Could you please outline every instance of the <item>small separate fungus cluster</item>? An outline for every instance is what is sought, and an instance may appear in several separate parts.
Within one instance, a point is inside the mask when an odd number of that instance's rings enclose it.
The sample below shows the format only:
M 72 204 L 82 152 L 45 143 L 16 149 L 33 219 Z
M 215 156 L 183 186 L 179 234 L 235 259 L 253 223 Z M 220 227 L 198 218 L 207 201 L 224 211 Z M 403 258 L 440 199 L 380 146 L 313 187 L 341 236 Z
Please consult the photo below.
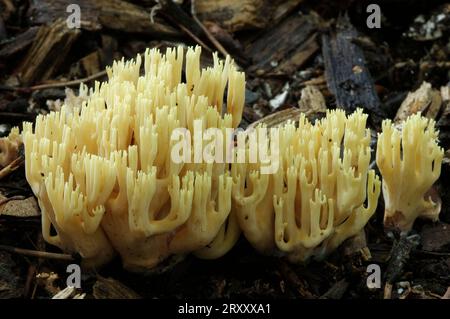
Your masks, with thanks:
M 252 164 L 233 164 L 232 174 L 234 181 L 233 198 L 237 213 L 239 224 L 249 242 L 259 251 L 265 253 L 287 255 L 293 262 L 304 261 L 311 257 L 322 258 L 332 251 L 346 239 L 355 235 L 362 229 L 375 211 L 380 191 L 380 182 L 374 171 L 369 169 L 370 157 L 370 131 L 366 127 L 367 116 L 360 110 L 347 117 L 342 110 L 328 112 L 326 117 L 313 125 L 302 114 L 298 126 L 289 122 L 278 130 L 279 136 L 280 161 L 278 171 L 272 175 L 260 173 L 264 164 L 260 162 Z M 271 144 L 277 142 L 270 139 L 258 143 L 267 143 L 267 148 L 271 149 Z
M 440 175 L 442 161 L 444 153 L 443 149 L 438 146 L 438 133 L 435 129 L 435 124 L 433 120 L 414 114 L 405 120 L 401 132 L 388 120 L 384 121 L 382 125 L 382 131 L 379 135 L 377 149 L 377 164 L 383 177 L 383 195 L 385 203 L 385 209 L 384 222 L 386 227 L 407 231 L 411 229 L 416 218 L 421 217 L 437 221 L 440 210 L 427 193 Z
M 241 121 L 245 96 L 245 74 L 238 71 L 229 56 L 223 61 L 213 54 L 213 67 L 200 69 L 200 48 L 188 48 L 185 55 L 182 46 L 162 54 L 154 48 L 133 60 L 116 62 L 107 71 L 109 81 L 96 84 L 92 90 L 82 85 L 79 102 L 64 104 L 59 111 L 38 116 L 35 124 L 24 123 L 22 136 L 26 161 L 26 177 L 41 206 L 43 236 L 47 242 L 69 252 L 80 253 L 86 267 L 98 267 L 108 262 L 118 252 L 126 269 L 139 272 L 153 268 L 169 257 L 193 253 L 201 258 L 218 258 L 231 249 L 242 231 L 249 242 L 261 253 L 287 256 L 292 262 L 302 262 L 312 257 L 321 259 L 338 247 L 343 241 L 361 231 L 376 209 L 382 183 L 371 166 L 370 130 L 366 126 L 367 116 L 360 109 L 347 116 L 342 110 L 328 111 L 326 117 L 312 124 L 301 114 L 298 123 L 290 122 L 268 132 L 265 126 L 258 126 L 251 140 L 249 132 L 237 131 L 236 140 L 245 142 L 240 150 L 233 150 L 231 156 L 235 159 L 243 152 L 248 160 L 229 163 L 175 161 L 172 156 L 176 143 L 171 134 L 181 127 L 193 135 L 198 122 L 204 131 L 211 127 L 225 133 L 237 127 Z M 386 220 L 403 230 L 408 230 L 417 216 L 428 214 L 434 203 L 424 195 L 439 176 L 443 152 L 437 145 L 437 136 L 433 122 L 416 115 L 408 119 L 401 134 L 388 122 L 384 122 L 378 143 L 377 162 L 384 179 L 382 188 L 386 204 Z M 1 154 L 5 163 L 17 151 L 18 131 L 14 130 L 8 141 L 8 149 Z M 277 161 L 277 169 L 269 174 L 265 170 L 270 163 L 264 156 L 251 156 L 255 146 Z M 226 111 L 222 107 L 226 90 Z M 228 145 L 224 142 L 222 151 L 226 154 Z M 194 141 L 189 150 L 192 159 Z
M 12 163 L 19 155 L 20 150 L 20 146 L 22 143 L 22 138 L 17 127 L 13 127 L 11 131 L 7 137 L 0 138 L 0 169 Z

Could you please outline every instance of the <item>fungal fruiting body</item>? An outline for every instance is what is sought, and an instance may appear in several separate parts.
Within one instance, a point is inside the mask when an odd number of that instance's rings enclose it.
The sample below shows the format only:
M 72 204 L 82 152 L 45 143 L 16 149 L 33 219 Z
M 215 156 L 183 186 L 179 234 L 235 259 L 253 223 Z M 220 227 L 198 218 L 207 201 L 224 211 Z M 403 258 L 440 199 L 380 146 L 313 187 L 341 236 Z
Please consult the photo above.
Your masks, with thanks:
M 77 252 L 83 257 L 85 265 L 93 267 L 103 265 L 118 253 L 127 269 L 139 271 L 152 268 L 170 255 L 197 252 L 207 258 L 217 257 L 226 252 L 239 232 L 232 226 L 224 233 L 224 228 L 236 219 L 230 219 L 232 179 L 223 163 L 199 164 L 178 163 L 170 159 L 175 142 L 171 137 L 175 129 L 182 128 L 192 131 L 195 119 L 205 128 L 212 127 L 222 129 L 235 127 L 241 118 L 244 103 L 245 75 L 237 71 L 231 59 L 220 61 L 215 54 L 213 67 L 200 69 L 200 48 L 187 49 L 185 63 L 186 84 L 181 82 L 184 56 L 183 48 L 168 49 L 165 55 L 156 50 L 147 50 L 142 61 L 140 54 L 135 60 L 115 62 L 112 67 L 107 69 L 108 81 L 97 85 L 90 91 L 85 102 L 80 105 L 62 106 L 60 111 L 38 116 L 34 125 L 25 122 L 23 132 L 26 161 L 26 177 L 41 206 L 43 234 L 46 241 L 69 252 Z M 222 117 L 222 104 L 227 86 L 227 113 Z M 144 73 L 140 74 L 142 62 Z
M 18 157 L 20 145 L 22 144 L 22 138 L 17 127 L 13 127 L 11 131 L 7 137 L 0 138 L 0 168 L 6 167 L 8 165 Z
M 259 161 L 247 164 L 233 164 L 232 175 L 234 180 L 233 193 L 233 204 L 236 208 L 239 224 L 249 242 L 262 253 L 287 255 L 290 260 L 295 262 L 304 261 L 311 257 L 322 258 L 337 247 L 346 239 L 355 235 L 363 228 L 375 211 L 380 191 L 380 182 L 374 171 L 369 169 L 370 157 L 370 131 L 365 126 L 367 117 L 360 109 L 346 118 L 344 111 L 328 111 L 325 118 L 313 125 L 302 114 L 297 127 L 294 123 L 288 123 L 278 129 L 280 154 L 278 171 L 273 174 L 262 174 L 264 164 Z M 276 141 L 267 138 L 265 148 L 271 149 Z
M 385 120 L 382 124 L 382 131 L 378 137 L 376 160 L 382 176 L 382 187 L 385 204 L 385 210 L 384 223 L 387 228 L 393 228 L 403 231 L 409 231 L 418 217 L 422 217 L 437 221 L 439 213 L 439 209 L 436 204 L 427 193 L 440 175 L 444 150 L 438 146 L 438 133 L 435 129 L 435 124 L 433 120 L 423 117 L 419 114 L 410 115 L 403 123 L 401 131 L 394 127 L 391 121 Z
M 290 122 L 273 130 L 260 125 L 253 133 L 238 131 L 236 135 L 237 148 L 228 153 L 235 140 L 219 143 L 200 139 L 200 150 L 208 149 L 215 159 L 220 153 L 230 155 L 232 161 L 196 160 L 197 128 L 219 132 L 224 136 L 237 127 L 242 117 L 245 93 L 245 75 L 237 70 L 230 57 L 223 61 L 213 54 L 213 67 L 200 69 L 200 48 L 189 48 L 185 54 L 180 46 L 163 54 L 154 49 L 133 60 L 116 62 L 107 71 L 109 81 L 95 84 L 94 88 L 81 87 L 82 97 L 62 105 L 59 111 L 37 116 L 35 124 L 25 123 L 22 134 L 26 161 L 26 177 L 41 207 L 43 236 L 46 241 L 66 251 L 80 253 L 86 266 L 97 267 L 107 263 L 117 253 L 128 270 L 141 272 L 153 268 L 169 257 L 192 253 L 201 258 L 210 259 L 222 256 L 233 247 L 242 231 L 250 243 L 261 253 L 284 255 L 294 262 L 302 262 L 312 257 L 322 258 L 338 247 L 345 240 L 361 231 L 375 211 L 380 191 L 380 180 L 370 168 L 370 131 L 366 127 L 367 116 L 360 109 L 347 117 L 343 111 L 329 111 L 324 119 L 312 124 L 302 114 L 298 124 Z M 223 103 L 226 92 L 226 113 Z M 182 83 L 183 64 L 185 79 Z

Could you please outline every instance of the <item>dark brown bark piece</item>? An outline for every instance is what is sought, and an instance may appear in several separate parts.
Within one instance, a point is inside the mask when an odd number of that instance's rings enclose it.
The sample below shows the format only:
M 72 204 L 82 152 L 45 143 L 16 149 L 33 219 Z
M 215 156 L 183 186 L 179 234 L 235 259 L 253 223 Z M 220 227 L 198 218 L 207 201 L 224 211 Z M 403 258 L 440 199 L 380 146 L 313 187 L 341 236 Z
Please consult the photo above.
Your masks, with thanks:
M 288 264 L 282 261 L 279 264 L 279 269 L 282 276 L 287 282 L 288 284 L 292 286 L 301 298 L 312 299 L 317 298 L 317 296 L 311 292 L 308 283 L 295 272 L 293 268 Z
M 60 66 L 64 61 L 74 41 L 78 38 L 80 31 L 76 29 L 68 29 L 64 20 L 58 20 L 49 26 L 42 26 L 39 31 L 31 47 L 26 55 L 24 60 L 21 65 L 19 72 L 21 75 L 22 82 L 27 85 L 40 81 L 46 80 L 52 77 L 58 70 Z
M 80 6 L 81 14 L 81 28 L 92 31 L 104 28 L 123 32 L 145 34 L 163 37 L 174 37 L 179 36 L 179 32 L 170 26 L 165 24 L 156 17 L 152 23 L 151 19 L 150 12 L 140 6 L 121 0 L 98 0 L 94 1 L 86 0 L 80 0 L 75 3 Z M 68 5 L 72 4 L 73 0 L 33 0 L 30 6 L 29 13 L 30 19 L 33 24 L 49 24 L 60 18 L 67 18 L 71 13 L 66 11 Z
M 338 299 L 342 299 L 349 286 L 349 282 L 345 279 L 342 279 L 334 284 L 325 294 L 320 297 L 320 299 L 332 299 L 336 300 Z
M 67 12 L 67 7 L 74 2 L 70 0 L 32 0 L 27 15 L 31 23 L 34 25 L 41 25 L 45 24 L 48 25 L 59 19 L 67 19 L 72 12 Z M 84 29 L 93 31 L 102 29 L 98 21 L 98 12 L 96 2 L 98 1 L 81 0 L 76 2 L 80 7 L 80 17 L 81 27 Z
M 115 279 L 99 277 L 97 281 L 93 287 L 93 294 L 95 299 L 140 299 L 141 297 L 135 292 L 131 289 Z
M 269 29 L 247 48 L 247 53 L 253 60 L 253 66 L 249 68 L 250 72 L 255 72 L 259 74 L 270 72 L 291 74 L 303 65 L 318 49 L 318 45 L 316 41 L 316 32 L 319 30 L 321 21 L 319 16 L 313 12 L 307 15 L 295 14 L 285 20 L 279 24 Z
M 347 112 L 353 112 L 359 107 L 363 108 L 371 117 L 373 123 L 378 126 L 386 116 L 380 107 L 380 101 L 375 89 L 374 84 L 367 66 L 363 51 L 354 41 L 358 36 L 358 32 L 351 23 L 348 16 L 340 16 L 334 28 L 322 36 L 322 50 L 328 87 L 331 92 L 335 97 L 337 107 L 342 108 Z
M 401 234 L 400 238 L 395 240 L 390 253 L 390 258 L 387 267 L 385 276 L 385 280 L 387 284 L 392 284 L 402 275 L 410 257 L 411 251 L 415 249 L 419 244 L 421 239 L 419 235 L 413 235 Z
M 152 23 L 150 15 L 144 8 L 134 5 L 124 1 L 116 0 L 99 0 L 101 1 L 96 1 L 98 13 L 98 18 L 101 25 L 106 28 L 118 31 L 144 34 L 157 36 L 163 38 L 169 38 L 178 37 L 181 33 L 170 26 L 165 24 L 158 18 L 154 18 Z
M 272 23 L 276 23 L 282 19 L 300 4 L 303 0 L 218 0 L 214 1 L 206 0 L 194 0 L 194 9 L 199 18 L 203 21 L 214 21 L 222 27 L 231 32 L 249 29 L 257 29 L 268 28 Z
M 20 34 L 6 43 L 0 51 L 0 58 L 7 58 L 23 50 L 29 46 L 33 41 L 38 33 L 39 27 L 31 27 L 24 32 Z
M 239 30 L 260 28 L 264 28 L 268 21 L 267 16 L 270 12 L 270 6 L 266 1 L 254 0 L 220 0 L 216 1 L 202 0 L 196 0 L 194 3 L 196 13 L 202 21 L 214 21 L 216 22 L 229 31 L 234 32 Z

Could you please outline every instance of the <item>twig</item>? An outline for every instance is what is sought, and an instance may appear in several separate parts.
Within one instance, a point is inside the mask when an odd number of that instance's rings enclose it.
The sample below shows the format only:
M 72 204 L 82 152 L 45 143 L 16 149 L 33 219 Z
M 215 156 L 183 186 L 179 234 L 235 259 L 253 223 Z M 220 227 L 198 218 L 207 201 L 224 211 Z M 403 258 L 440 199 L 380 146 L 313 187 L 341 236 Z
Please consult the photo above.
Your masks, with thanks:
M 35 276 L 36 270 L 36 266 L 32 264 L 30 264 L 28 269 L 26 282 L 25 283 L 24 292 L 24 296 L 28 297 L 30 295 L 31 285 Z
M 5 85 L 0 85 L 0 91 L 14 91 L 17 89 L 11 86 Z
M 16 253 L 21 255 L 42 258 L 60 260 L 71 261 L 75 260 L 73 256 L 68 254 L 52 253 L 49 252 L 32 250 L 13 247 L 14 246 L 4 245 L 0 245 L 0 250 L 3 250 L 9 252 Z
M 199 38 L 204 35 L 204 30 L 184 11 L 180 7 L 180 6 L 171 0 L 160 0 L 157 2 L 161 5 L 162 13 L 167 19 L 171 21 L 178 26 L 194 40 L 208 51 L 212 52 L 211 48 L 210 48 Z
M 393 287 L 391 283 L 386 283 L 385 286 L 384 290 L 384 294 L 383 298 L 386 299 L 391 299 L 392 297 L 392 289 Z
M 101 77 L 107 74 L 106 70 L 104 70 L 82 79 L 81 79 L 64 82 L 53 83 L 36 85 L 29 88 L 32 91 L 45 89 L 52 88 L 57 88 L 62 87 L 73 86 L 78 85 L 85 82 L 88 82 Z
M 35 299 L 35 297 L 38 285 L 35 283 L 33 289 L 30 299 Z
M 1 179 L 9 175 L 10 174 L 22 165 L 24 161 L 22 157 L 21 156 L 17 158 L 12 162 L 2 169 L 0 171 L 0 179 Z
M 229 55 L 229 54 L 226 50 L 221 44 L 211 33 L 203 24 L 198 18 L 196 15 L 195 10 L 195 0 L 191 0 L 191 13 L 192 17 L 197 24 L 203 31 L 211 42 L 222 55 L 225 56 Z
M 420 235 L 413 235 L 401 234 L 399 239 L 395 241 L 390 253 L 390 259 L 386 271 L 386 282 L 392 283 L 402 274 L 405 267 L 409 259 L 411 251 L 417 247 L 420 242 Z
M 199 44 L 208 51 L 211 52 L 212 52 L 212 49 L 208 46 L 193 33 L 188 29 L 181 24 L 179 24 L 177 23 L 178 26 L 191 37 Z

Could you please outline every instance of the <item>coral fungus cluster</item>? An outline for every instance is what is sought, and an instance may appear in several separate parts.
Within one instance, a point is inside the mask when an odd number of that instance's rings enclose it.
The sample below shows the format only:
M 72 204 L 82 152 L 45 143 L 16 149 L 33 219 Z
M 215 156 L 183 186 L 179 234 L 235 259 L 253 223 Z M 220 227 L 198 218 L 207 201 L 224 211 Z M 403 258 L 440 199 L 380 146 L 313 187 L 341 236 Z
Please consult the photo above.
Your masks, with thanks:
M 437 141 L 438 133 L 435 129 L 435 122 L 418 114 L 414 114 L 405 120 L 401 132 L 395 128 L 391 121 L 387 120 L 383 122 L 382 131 L 379 136 L 377 148 L 377 164 L 383 177 L 383 195 L 385 203 L 385 225 L 390 228 L 394 228 L 404 231 L 410 231 L 416 218 L 422 217 L 437 221 L 440 209 L 427 193 L 438 178 L 441 171 L 441 165 L 444 153 L 443 149 L 439 147 Z
M 108 81 L 101 84 L 97 83 L 84 104 L 70 108 L 65 104 L 60 111 L 37 117 L 33 130 L 32 123 L 25 123 L 23 132 L 26 161 L 26 177 L 39 201 L 42 212 L 43 235 L 46 241 L 67 251 L 80 253 L 87 266 L 99 266 L 109 261 L 117 251 L 127 268 L 133 270 L 150 269 L 170 255 L 199 251 L 206 257 L 223 249 L 221 243 L 207 251 L 203 250 L 220 232 L 230 214 L 232 181 L 224 164 L 191 164 L 175 163 L 170 156 L 174 143 L 170 136 L 175 129 L 181 127 L 192 129 L 194 119 L 202 122 L 203 127 L 230 128 L 240 121 L 244 103 L 245 75 L 237 71 L 229 57 L 223 62 L 214 55 L 214 66 L 200 70 L 200 49 L 188 49 L 184 60 L 183 48 L 168 49 L 165 55 L 156 50 L 147 51 L 142 61 L 140 55 L 134 60 L 116 62 L 108 71 Z M 222 117 L 222 105 L 227 86 L 227 113 Z M 185 63 L 185 84 L 182 80 L 183 63 Z M 140 74 L 142 62 L 145 73 Z
M 177 141 L 173 139 L 173 133 L 182 127 L 190 136 L 199 122 L 202 129 L 215 129 L 223 132 L 237 127 L 241 121 L 245 95 L 245 74 L 238 71 L 230 57 L 223 61 L 213 54 L 213 67 L 200 68 L 200 48 L 184 50 L 180 46 L 163 54 L 154 48 L 133 60 L 116 62 L 107 70 L 108 81 L 96 84 L 90 91 L 82 85 L 80 94 L 87 98 L 72 105 L 64 104 L 59 111 L 38 116 L 35 124 L 25 122 L 22 135 L 26 161 L 26 177 L 41 206 L 43 236 L 47 242 L 69 252 L 79 253 L 88 267 L 100 267 L 119 254 L 126 268 L 133 271 L 144 271 L 153 268 L 169 257 L 192 253 L 202 258 L 217 258 L 226 253 L 236 242 L 241 231 L 257 250 L 266 254 L 284 255 L 294 262 L 304 261 L 311 257 L 322 258 L 335 249 L 345 240 L 361 231 L 375 211 L 380 193 L 380 181 L 371 166 L 370 130 L 366 126 L 367 117 L 360 109 L 348 116 L 342 111 L 328 111 L 326 117 L 312 125 L 302 114 L 298 122 L 289 122 L 275 129 L 275 134 L 266 134 L 265 127 L 259 126 L 251 139 L 247 131 L 236 133 L 237 142 L 244 140 L 244 148 L 232 152 L 233 159 L 252 152 L 252 146 L 271 154 L 269 159 L 277 161 L 276 170 L 269 173 L 265 170 L 270 163 L 260 155 L 252 160 L 227 162 L 177 161 L 172 157 Z M 403 131 L 403 157 L 413 156 L 413 164 L 404 162 L 399 170 L 400 179 L 394 176 L 399 162 L 399 136 L 389 124 L 384 124 L 377 155 L 378 164 L 385 179 L 383 191 L 388 200 L 388 217 L 399 210 L 403 217 L 411 205 L 416 217 L 429 202 L 415 196 L 426 191 L 439 175 L 441 154 L 435 143 L 436 134 L 431 125 L 413 118 Z M 393 188 L 398 189 L 400 181 L 405 189 L 397 199 L 391 196 Z M 216 146 L 213 153 L 227 152 L 227 143 Z M 398 203 L 408 198 L 415 199 L 404 208 Z M 430 173 L 427 178 L 420 176 L 420 169 Z M 407 184 L 414 175 L 418 183 Z M 409 226 L 414 217 L 404 221 Z M 428 153 L 421 160 L 419 154 Z
M 380 191 L 380 180 L 370 168 L 370 131 L 366 127 L 367 116 L 360 110 L 347 117 L 342 110 L 328 112 L 326 117 L 313 125 L 302 115 L 298 127 L 293 123 L 289 123 L 279 128 L 280 158 L 280 167 L 275 174 L 261 174 L 260 169 L 264 164 L 260 162 L 253 164 L 234 164 L 232 172 L 235 183 L 233 193 L 239 224 L 249 242 L 261 252 L 286 254 L 292 261 L 303 261 L 312 256 L 321 258 L 333 250 L 346 239 L 355 235 L 362 229 L 375 211 Z M 264 142 L 269 144 L 275 142 L 268 139 Z
M 16 159 L 19 155 L 20 150 L 19 149 L 22 142 L 21 136 L 19 133 L 19 129 L 16 127 L 11 130 L 10 134 L 6 137 L 0 138 L 0 168 L 5 167 Z

